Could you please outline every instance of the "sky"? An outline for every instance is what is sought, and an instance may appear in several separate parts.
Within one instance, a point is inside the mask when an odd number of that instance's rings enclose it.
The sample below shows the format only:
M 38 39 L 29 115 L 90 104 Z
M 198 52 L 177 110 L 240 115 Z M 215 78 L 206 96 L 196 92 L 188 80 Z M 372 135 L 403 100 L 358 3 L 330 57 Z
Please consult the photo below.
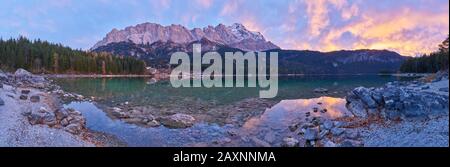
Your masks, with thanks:
M 128 26 L 149 22 L 158 23 L 162 25 L 180 24 L 189 28 L 204 27 L 211 25 L 241 23 L 250 30 L 260 32 L 270 41 L 284 49 L 328 51 L 358 49 L 386 49 L 395 51 L 406 56 L 413 56 L 434 51 L 437 47 L 449 34 L 449 0 L 443 0 L 276 0 L 151 0 L 5 0 L 0 0 L 0 37 L 4 39 L 15 38 L 23 36 L 33 39 L 42 39 L 79 49 L 89 49 L 98 41 L 114 28 L 122 29 Z

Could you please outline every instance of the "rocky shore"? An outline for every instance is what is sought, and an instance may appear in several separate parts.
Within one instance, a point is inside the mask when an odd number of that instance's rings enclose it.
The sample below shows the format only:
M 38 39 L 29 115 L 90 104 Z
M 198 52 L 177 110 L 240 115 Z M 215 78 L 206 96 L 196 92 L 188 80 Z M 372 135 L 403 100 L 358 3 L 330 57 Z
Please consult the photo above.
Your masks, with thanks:
M 63 91 L 42 76 L 34 75 L 22 69 L 18 69 L 15 73 L 7 73 L 0 71 L 0 146 L 35 146 L 39 147 L 46 146 L 104 146 L 108 139 L 101 141 L 95 139 L 109 135 L 100 133 L 88 131 L 86 127 L 86 121 L 79 111 L 71 109 L 65 109 L 60 102 L 60 98 Z
M 418 147 L 423 146 L 444 147 L 448 147 L 449 143 L 449 131 L 448 127 L 449 121 L 449 97 L 448 90 L 449 84 L 448 75 L 448 71 L 442 71 L 435 74 L 410 82 L 397 82 L 387 83 L 384 87 L 376 88 L 357 87 L 346 96 L 346 107 L 351 114 L 346 116 L 331 119 L 321 116 L 297 123 L 292 124 L 288 129 L 295 133 L 283 139 L 281 146 L 290 147 L 306 146 L 323 147 L 358 147 L 362 146 L 367 147 Z M 310 117 L 311 113 L 314 112 L 323 112 L 324 109 L 318 108 L 312 108 L 312 112 L 304 113 L 306 117 Z

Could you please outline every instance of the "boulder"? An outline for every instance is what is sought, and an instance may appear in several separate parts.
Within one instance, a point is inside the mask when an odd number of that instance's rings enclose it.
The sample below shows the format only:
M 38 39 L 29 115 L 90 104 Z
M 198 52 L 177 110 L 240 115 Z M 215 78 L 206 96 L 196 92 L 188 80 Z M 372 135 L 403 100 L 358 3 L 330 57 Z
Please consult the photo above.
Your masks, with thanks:
M 32 77 L 32 74 L 29 72 L 25 70 L 20 68 L 21 69 L 16 70 L 16 72 L 14 74 L 15 77 L 18 78 L 23 78 Z
M 46 81 L 44 77 L 40 76 L 33 75 L 33 74 L 23 69 L 18 69 L 14 74 L 15 79 L 19 81 L 25 82 L 38 83 L 42 83 Z
M 353 90 L 352 93 L 356 96 L 369 108 L 377 108 L 378 106 L 376 102 L 372 97 L 372 93 L 369 89 L 362 87 L 358 87 Z
M 56 123 L 56 118 L 54 113 L 48 111 L 46 108 L 42 107 L 37 111 L 33 111 L 27 116 L 30 123 L 30 124 L 34 125 L 39 124 L 43 124 L 51 126 L 54 126 Z
M 193 126 L 195 121 L 195 118 L 191 116 L 186 114 L 182 114 L 178 113 L 170 116 L 162 117 L 160 121 L 162 125 L 172 128 L 185 128 Z

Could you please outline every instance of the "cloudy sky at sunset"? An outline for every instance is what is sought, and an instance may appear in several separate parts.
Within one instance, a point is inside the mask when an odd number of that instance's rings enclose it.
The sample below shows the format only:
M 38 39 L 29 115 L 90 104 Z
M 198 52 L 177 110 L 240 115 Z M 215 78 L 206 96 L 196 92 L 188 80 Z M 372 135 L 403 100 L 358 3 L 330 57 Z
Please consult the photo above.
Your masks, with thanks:
M 3 39 L 22 35 L 32 39 L 39 38 L 77 48 L 88 49 L 114 28 L 122 29 L 128 26 L 146 22 L 152 22 L 164 25 L 179 24 L 192 28 L 223 23 L 228 25 L 237 22 L 244 24 L 249 30 L 260 31 L 269 40 L 285 49 L 312 50 L 328 51 L 346 49 L 387 49 L 396 51 L 404 55 L 415 55 L 435 50 L 437 45 L 446 38 L 449 33 L 449 0 L 294 0 L 194 0 L 190 1 L 182 0 L 20 0 L 0 0 L 0 35 Z

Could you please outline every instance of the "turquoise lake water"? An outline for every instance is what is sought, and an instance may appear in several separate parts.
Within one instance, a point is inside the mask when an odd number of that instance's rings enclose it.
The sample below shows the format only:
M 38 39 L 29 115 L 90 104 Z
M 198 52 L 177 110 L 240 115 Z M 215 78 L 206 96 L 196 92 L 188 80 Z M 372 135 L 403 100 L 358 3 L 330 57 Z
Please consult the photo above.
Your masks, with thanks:
M 242 131 L 243 126 L 248 125 L 250 120 L 254 121 L 259 119 L 259 116 L 239 124 L 225 124 L 208 121 L 197 123 L 192 127 L 184 129 L 172 129 L 162 126 L 154 128 L 146 128 L 125 123 L 119 120 L 110 119 L 99 106 L 113 106 L 126 102 L 136 106 L 146 105 L 160 108 L 181 107 L 192 105 L 204 105 L 210 108 L 233 104 L 240 101 L 251 98 L 259 98 L 259 88 L 173 88 L 168 81 L 155 82 L 151 79 L 141 78 L 62 78 L 54 80 L 66 91 L 77 93 L 87 97 L 93 96 L 97 99 L 95 104 L 88 102 L 71 102 L 65 106 L 80 110 L 87 119 L 87 125 L 90 129 L 115 135 L 130 146 L 213 146 L 217 145 L 228 146 L 255 146 L 248 138 L 242 137 L 238 139 L 232 138 L 232 142 L 223 144 L 219 141 L 229 137 L 226 131 L 233 130 Z M 278 96 L 270 100 L 275 104 L 282 100 L 293 99 L 302 99 L 299 104 L 303 104 L 308 99 L 315 101 L 330 97 L 332 102 L 340 101 L 337 108 L 333 102 L 333 107 L 343 111 L 344 98 L 347 92 L 358 86 L 373 87 L 381 86 L 388 82 L 412 79 L 389 76 L 367 75 L 344 75 L 340 76 L 322 75 L 320 76 L 308 76 L 280 77 Z M 278 136 L 287 135 L 287 123 L 294 118 L 281 109 L 271 113 L 264 113 L 264 121 L 272 123 L 252 129 L 250 133 L 247 127 L 244 133 L 261 138 L 267 137 L 267 133 Z M 314 93 L 314 88 L 325 88 L 329 90 L 327 94 Z M 310 103 L 306 106 L 296 105 L 299 109 L 311 107 Z M 277 138 L 272 144 L 276 144 L 280 142 Z M 282 119 L 284 123 L 274 125 Z M 327 100 L 321 102 L 326 104 Z M 282 126 L 286 126 L 283 130 Z

